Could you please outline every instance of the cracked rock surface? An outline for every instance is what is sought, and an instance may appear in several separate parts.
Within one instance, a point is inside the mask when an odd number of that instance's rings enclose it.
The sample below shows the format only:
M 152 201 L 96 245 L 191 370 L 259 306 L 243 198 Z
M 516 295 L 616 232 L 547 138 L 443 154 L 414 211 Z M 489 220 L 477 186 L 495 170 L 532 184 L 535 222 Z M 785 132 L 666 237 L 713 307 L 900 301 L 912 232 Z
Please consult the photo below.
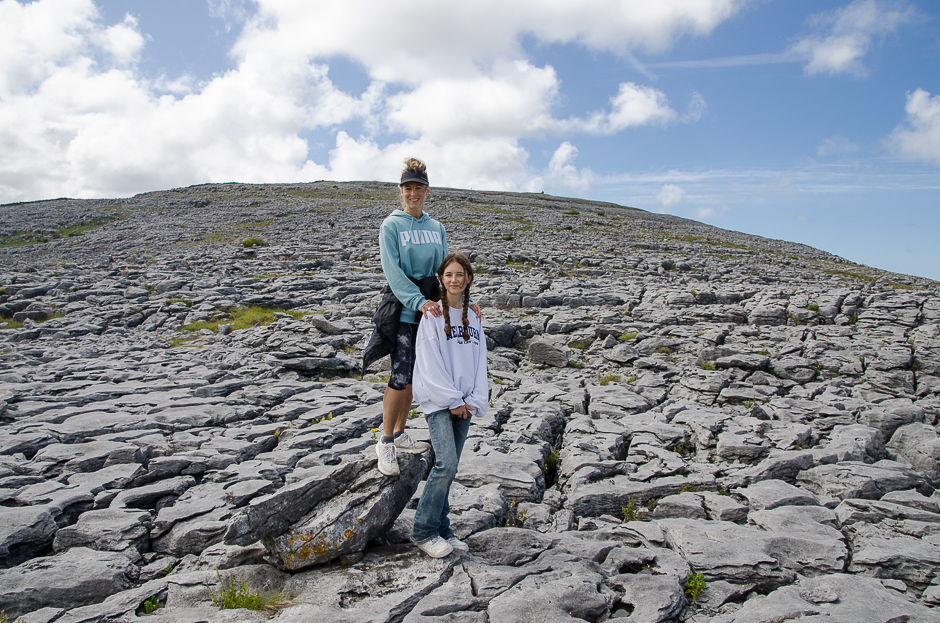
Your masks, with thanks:
M 417 622 L 618 621 L 724 623 L 779 621 L 940 621 L 940 299 L 937 282 L 857 266 L 822 251 L 614 205 L 541 195 L 437 189 L 425 209 L 447 227 L 449 247 L 469 254 L 477 272 L 472 294 L 485 313 L 492 409 L 472 426 L 450 498 L 453 529 L 471 550 L 433 561 L 408 541 L 430 456 L 403 457 L 398 480 L 378 475 L 374 448 L 388 359 L 361 373 L 361 355 L 383 284 L 377 240 L 378 225 L 397 204 L 394 185 L 320 182 L 290 185 L 206 185 L 111 200 L 58 200 L 0 207 L 0 610 L 27 623 L 129 621 L 155 616 L 166 622 L 280 621 Z M 260 594 L 280 593 L 290 600 L 274 613 L 214 607 L 220 580 Z M 408 420 L 413 437 L 428 440 L 424 419 Z

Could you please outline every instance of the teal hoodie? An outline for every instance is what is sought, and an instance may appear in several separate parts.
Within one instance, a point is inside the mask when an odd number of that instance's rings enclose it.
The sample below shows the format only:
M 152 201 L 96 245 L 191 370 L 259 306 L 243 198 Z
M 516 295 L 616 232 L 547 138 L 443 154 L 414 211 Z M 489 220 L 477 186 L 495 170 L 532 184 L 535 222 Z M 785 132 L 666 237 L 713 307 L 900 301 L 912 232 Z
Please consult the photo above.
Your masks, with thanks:
M 384 273 L 388 283 L 396 297 L 402 304 L 403 308 L 400 321 L 415 324 L 415 315 L 427 301 L 418 288 L 409 278 L 419 280 L 434 275 L 438 267 L 448 253 L 445 230 L 441 223 L 433 219 L 425 212 L 420 219 L 416 219 L 400 209 L 396 209 L 382 223 L 379 236 L 381 260 Z

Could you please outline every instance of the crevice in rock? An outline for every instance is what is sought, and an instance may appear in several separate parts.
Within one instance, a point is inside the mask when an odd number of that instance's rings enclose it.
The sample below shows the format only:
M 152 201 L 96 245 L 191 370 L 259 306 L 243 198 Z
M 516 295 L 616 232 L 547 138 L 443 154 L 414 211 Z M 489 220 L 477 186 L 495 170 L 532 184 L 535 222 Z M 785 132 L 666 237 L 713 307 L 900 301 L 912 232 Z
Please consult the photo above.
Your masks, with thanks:
M 401 623 L 414 609 L 421 600 L 426 596 L 449 581 L 453 575 L 458 562 L 454 561 L 442 572 L 437 581 L 431 583 L 421 590 L 411 595 L 405 600 L 390 610 L 388 618 L 385 619 L 385 623 Z

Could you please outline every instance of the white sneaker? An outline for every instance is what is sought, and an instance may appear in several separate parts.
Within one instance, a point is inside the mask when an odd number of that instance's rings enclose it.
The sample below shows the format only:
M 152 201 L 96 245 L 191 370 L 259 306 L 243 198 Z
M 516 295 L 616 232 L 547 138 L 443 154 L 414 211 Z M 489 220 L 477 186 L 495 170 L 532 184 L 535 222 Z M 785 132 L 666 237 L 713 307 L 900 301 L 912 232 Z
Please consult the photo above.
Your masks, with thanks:
M 379 439 L 376 445 L 376 449 L 378 460 L 378 468 L 381 473 L 387 476 L 398 476 L 400 472 L 397 459 L 396 447 L 394 443 L 384 443 Z
M 429 556 L 433 558 L 442 558 L 450 554 L 454 550 L 450 543 L 439 536 L 436 536 L 431 539 L 421 542 L 415 542 L 415 545 Z
M 407 432 L 402 432 L 402 434 L 395 438 L 394 444 L 400 452 L 412 454 L 420 454 L 426 452 L 431 446 L 426 442 L 414 440 Z
M 454 551 L 463 552 L 469 552 L 469 547 L 455 536 L 452 536 L 446 540 L 451 546 Z

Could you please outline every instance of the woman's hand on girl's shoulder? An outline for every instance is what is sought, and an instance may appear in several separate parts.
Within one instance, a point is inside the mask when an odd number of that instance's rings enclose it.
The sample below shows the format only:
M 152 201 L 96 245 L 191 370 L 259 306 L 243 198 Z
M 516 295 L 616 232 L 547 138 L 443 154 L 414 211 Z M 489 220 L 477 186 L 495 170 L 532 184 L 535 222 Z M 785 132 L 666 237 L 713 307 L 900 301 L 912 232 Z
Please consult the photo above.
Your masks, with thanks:
M 482 321 L 482 312 L 479 306 L 475 303 L 471 305 L 470 304 L 470 309 L 475 313 L 478 319 Z
M 429 314 L 435 317 L 441 317 L 443 314 L 439 303 L 432 301 L 427 301 L 420 309 L 423 315 L 423 317 L 427 318 Z

